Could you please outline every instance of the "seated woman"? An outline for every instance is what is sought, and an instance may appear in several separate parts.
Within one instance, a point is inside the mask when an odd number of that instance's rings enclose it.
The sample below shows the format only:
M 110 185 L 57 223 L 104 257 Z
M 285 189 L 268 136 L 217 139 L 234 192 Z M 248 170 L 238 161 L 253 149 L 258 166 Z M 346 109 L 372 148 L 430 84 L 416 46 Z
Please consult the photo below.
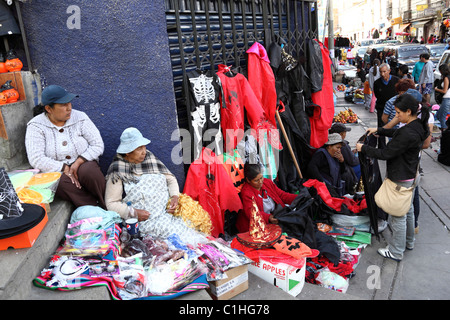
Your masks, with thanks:
M 342 144 L 341 153 L 344 159 L 345 164 L 350 167 L 351 167 L 356 177 L 356 181 L 360 181 L 361 173 L 360 163 L 355 149 L 353 152 L 347 140 L 345 140 L 347 132 L 351 131 L 351 128 L 345 126 L 345 124 L 339 123 L 334 123 L 330 129 L 328 133 L 339 133 L 343 139 Z
M 120 138 L 120 143 L 116 155 L 107 172 L 105 199 L 107 209 L 118 213 L 123 219 L 136 218 L 140 221 L 139 229 L 142 234 L 150 234 L 154 236 L 166 238 L 176 232 L 181 239 L 189 243 L 195 242 L 199 235 L 195 230 L 188 227 L 181 217 L 176 217 L 172 214 L 178 206 L 179 194 L 179 187 L 175 177 L 160 160 L 155 157 L 146 147 L 151 141 L 145 138 L 138 129 L 130 127 L 124 130 Z M 170 204 L 166 210 L 170 198 Z
M 343 142 L 341 135 L 337 133 L 330 133 L 328 137 L 328 141 L 314 153 L 308 165 L 307 172 L 308 178 L 317 180 L 325 183 L 330 191 L 331 195 L 336 197 L 340 197 L 347 193 L 351 192 L 354 186 L 357 182 L 355 174 L 352 170 L 347 170 L 341 150 Z
M 243 212 L 239 213 L 236 225 L 237 229 L 241 233 L 249 231 L 249 226 L 251 213 L 251 209 L 253 204 L 253 199 L 255 200 L 262 217 L 266 223 L 279 223 L 270 213 L 275 209 L 276 203 L 284 207 L 288 204 L 291 204 L 298 195 L 285 192 L 280 189 L 269 179 L 263 177 L 262 172 L 262 167 L 258 164 L 250 164 L 246 163 L 244 167 L 245 182 L 240 193 L 240 195 L 243 205 Z
M 104 144 L 99 131 L 94 124 L 84 112 L 72 109 L 71 101 L 78 96 L 68 92 L 60 86 L 50 85 L 43 90 L 40 105 L 35 106 L 34 113 L 35 117 L 28 122 L 25 139 L 25 143 L 28 159 L 31 166 L 43 172 L 62 172 L 56 192 L 56 196 L 71 202 L 77 207 L 87 205 L 99 206 L 106 210 L 104 198 L 105 186 L 105 178 L 98 164 L 98 160 L 104 149 Z

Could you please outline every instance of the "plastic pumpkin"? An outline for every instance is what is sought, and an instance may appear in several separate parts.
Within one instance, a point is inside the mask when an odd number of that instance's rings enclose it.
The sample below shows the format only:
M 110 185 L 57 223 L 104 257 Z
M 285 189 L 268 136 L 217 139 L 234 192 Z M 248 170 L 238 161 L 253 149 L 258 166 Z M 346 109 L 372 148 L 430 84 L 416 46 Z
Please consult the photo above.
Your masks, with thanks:
M 0 105 L 6 104 L 7 102 L 7 96 L 2 92 L 0 92 Z
M 5 82 L 5 83 L 1 88 L 3 89 L 2 93 L 6 96 L 7 100 L 6 104 L 7 103 L 12 103 L 17 102 L 19 98 L 19 94 L 17 90 L 11 85 L 11 80 L 9 80 Z
M 0 53 L 0 73 L 4 73 L 8 72 L 7 68 L 6 67 L 5 60 L 3 56 L 4 55 Z
M 18 58 L 13 50 L 10 50 L 7 54 L 5 65 L 6 69 L 10 72 L 19 71 L 23 68 L 23 64 L 21 60 Z

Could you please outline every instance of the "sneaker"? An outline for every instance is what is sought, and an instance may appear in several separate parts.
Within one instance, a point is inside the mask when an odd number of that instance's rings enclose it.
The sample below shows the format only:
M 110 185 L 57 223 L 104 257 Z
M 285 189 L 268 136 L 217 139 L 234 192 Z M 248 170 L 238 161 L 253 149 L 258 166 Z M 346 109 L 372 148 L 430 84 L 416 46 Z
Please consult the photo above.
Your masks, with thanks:
M 386 258 L 389 258 L 395 261 L 400 262 L 402 259 L 395 258 L 392 253 L 391 253 L 387 247 L 385 248 L 381 248 L 376 251 L 382 256 Z

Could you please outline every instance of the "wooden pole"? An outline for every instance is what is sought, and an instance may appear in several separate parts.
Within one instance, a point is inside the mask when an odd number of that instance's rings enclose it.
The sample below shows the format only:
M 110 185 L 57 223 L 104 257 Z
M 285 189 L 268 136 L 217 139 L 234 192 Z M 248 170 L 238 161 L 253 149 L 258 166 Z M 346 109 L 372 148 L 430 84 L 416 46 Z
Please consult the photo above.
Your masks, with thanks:
M 301 171 L 294 153 L 289 140 L 283 124 L 280 116 L 278 110 L 276 110 L 276 116 L 280 126 L 281 130 L 286 141 L 287 146 L 291 155 L 292 159 L 300 177 L 301 178 L 303 178 Z

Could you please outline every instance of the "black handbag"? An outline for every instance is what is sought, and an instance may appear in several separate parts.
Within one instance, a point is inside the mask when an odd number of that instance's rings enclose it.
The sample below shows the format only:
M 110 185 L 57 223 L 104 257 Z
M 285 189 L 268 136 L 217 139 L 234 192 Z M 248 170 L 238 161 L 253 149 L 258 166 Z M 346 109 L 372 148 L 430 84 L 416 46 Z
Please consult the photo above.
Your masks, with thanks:
M 440 92 L 436 91 L 435 92 L 435 99 L 436 103 L 441 104 L 443 100 L 443 96 L 444 94 Z M 434 87 L 436 88 L 443 89 L 442 86 L 443 80 L 439 79 L 436 79 L 434 82 Z

